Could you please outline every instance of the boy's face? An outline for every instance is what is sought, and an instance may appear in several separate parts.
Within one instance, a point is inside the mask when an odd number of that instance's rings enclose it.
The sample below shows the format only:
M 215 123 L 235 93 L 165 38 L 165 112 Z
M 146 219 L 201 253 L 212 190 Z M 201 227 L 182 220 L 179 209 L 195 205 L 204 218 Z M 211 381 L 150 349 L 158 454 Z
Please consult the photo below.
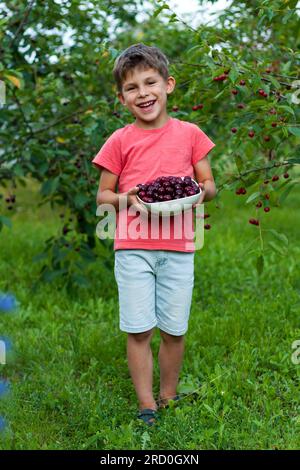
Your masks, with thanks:
M 166 106 L 167 100 L 167 95 L 173 92 L 176 83 L 174 77 L 170 76 L 165 80 L 154 68 L 147 68 L 147 69 L 135 67 L 132 71 L 128 72 L 126 77 L 122 85 L 122 93 L 118 93 L 118 97 L 121 103 L 126 106 L 131 113 L 136 117 L 136 123 L 139 127 L 150 128 L 160 127 L 166 122 L 168 118 Z M 149 106 L 145 107 L 139 106 L 151 102 Z

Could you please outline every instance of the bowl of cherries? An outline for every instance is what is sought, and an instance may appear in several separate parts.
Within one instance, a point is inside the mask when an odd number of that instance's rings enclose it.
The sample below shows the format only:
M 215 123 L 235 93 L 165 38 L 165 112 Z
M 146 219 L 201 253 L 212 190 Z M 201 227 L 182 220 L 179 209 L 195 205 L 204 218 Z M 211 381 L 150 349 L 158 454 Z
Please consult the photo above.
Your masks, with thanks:
M 180 177 L 178 176 L 163 176 L 142 184 L 136 184 L 139 189 L 136 196 L 137 196 L 138 201 L 146 207 L 148 211 L 161 215 L 176 215 L 191 208 L 193 204 L 197 203 L 202 192 L 197 182 L 189 176 Z

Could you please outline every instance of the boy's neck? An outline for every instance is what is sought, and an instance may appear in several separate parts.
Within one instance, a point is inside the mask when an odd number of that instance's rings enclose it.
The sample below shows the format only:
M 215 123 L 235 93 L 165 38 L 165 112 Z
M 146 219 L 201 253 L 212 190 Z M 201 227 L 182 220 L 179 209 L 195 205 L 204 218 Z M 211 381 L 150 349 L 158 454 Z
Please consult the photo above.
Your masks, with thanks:
M 135 120 L 134 125 L 139 128 L 145 129 L 146 130 L 157 129 L 162 127 L 169 121 L 170 117 L 167 113 L 167 112 L 163 115 L 159 116 L 153 121 L 149 121 L 149 122 L 138 119 Z

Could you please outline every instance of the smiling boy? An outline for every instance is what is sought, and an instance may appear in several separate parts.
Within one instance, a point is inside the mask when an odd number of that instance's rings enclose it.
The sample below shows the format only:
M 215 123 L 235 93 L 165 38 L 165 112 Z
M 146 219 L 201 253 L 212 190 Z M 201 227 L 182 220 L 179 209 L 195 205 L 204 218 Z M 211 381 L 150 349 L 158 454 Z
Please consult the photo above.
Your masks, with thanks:
M 174 89 L 177 81 L 168 72 L 168 60 L 158 47 L 136 44 L 128 48 L 116 59 L 113 72 L 118 91 L 117 95 L 122 105 L 126 107 L 135 118 L 134 122 L 116 130 L 107 140 L 92 161 L 101 172 L 96 204 L 112 204 L 117 212 L 117 223 L 114 243 L 115 257 L 114 272 L 118 287 L 120 314 L 120 329 L 127 333 L 127 351 L 128 365 L 139 403 L 139 418 L 150 426 L 156 422 L 158 408 L 166 406 L 170 399 L 178 399 L 177 386 L 184 353 L 184 336 L 187 330 L 194 282 L 194 246 L 189 243 L 185 234 L 179 239 L 174 236 L 174 222 L 177 216 L 171 217 L 170 226 L 170 236 L 167 240 L 161 236 L 153 239 L 150 226 L 147 238 L 120 235 L 136 215 L 132 215 L 132 206 L 147 218 L 147 212 L 136 198 L 137 184 L 152 180 L 160 176 L 189 176 L 196 179 L 203 191 L 197 204 L 213 199 L 216 194 L 216 187 L 207 155 L 215 145 L 203 131 L 195 124 L 170 117 L 167 111 L 167 99 Z M 156 327 L 160 330 L 161 340 L 158 358 L 160 369 L 160 397 L 155 401 L 152 388 L 153 363 L 151 340 Z M 126 210 L 118 210 L 125 205 Z

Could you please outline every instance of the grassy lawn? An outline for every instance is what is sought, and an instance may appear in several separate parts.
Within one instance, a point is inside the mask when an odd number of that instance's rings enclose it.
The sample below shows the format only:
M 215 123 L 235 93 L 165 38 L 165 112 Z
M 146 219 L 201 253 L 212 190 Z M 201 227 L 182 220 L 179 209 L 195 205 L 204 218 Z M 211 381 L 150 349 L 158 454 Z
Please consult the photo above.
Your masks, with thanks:
M 1 449 L 276 449 L 294 449 L 300 447 L 299 385 L 300 367 L 291 361 L 293 341 L 300 340 L 299 310 L 300 306 L 299 187 L 293 190 L 284 205 L 261 215 L 263 229 L 273 229 L 288 236 L 289 243 L 284 257 L 272 250 L 266 252 L 264 271 L 259 277 L 256 271 L 256 253 L 247 254 L 247 248 L 259 233 L 259 228 L 248 223 L 248 218 L 256 216 L 255 210 L 244 204 L 247 197 L 223 193 L 221 208 L 215 207 L 215 202 L 206 203 L 205 209 L 210 215 L 211 230 L 206 230 L 204 248 L 195 254 L 195 286 L 179 391 L 192 393 L 180 403 L 161 413 L 160 424 L 150 429 L 136 420 L 137 402 L 127 366 L 126 351 L 126 334 L 119 331 L 117 286 L 112 271 L 103 267 L 100 259 L 88 268 L 94 287 L 81 289 L 72 297 L 58 283 L 44 284 L 33 294 L 30 289 L 41 265 L 31 262 L 32 257 L 42 250 L 44 241 L 57 231 L 62 224 L 58 211 L 53 212 L 48 206 L 37 208 L 38 197 L 36 184 L 26 188 L 17 188 L 17 210 L 11 230 L 6 227 L 0 234 L 0 290 L 13 292 L 20 303 L 18 312 L 0 316 L 0 333 L 11 340 L 13 350 L 6 365 L 0 365 L 0 376 L 9 378 L 11 385 L 11 392 L 0 400 L 0 415 L 5 416 L 8 426 L 0 439 Z M 157 358 L 160 338 L 158 330 L 152 342 L 155 366 L 154 386 L 156 397 L 159 390 L 159 372 Z M 265 247 L 268 240 L 275 240 L 270 232 L 263 232 Z M 255 241 L 251 248 L 260 247 L 260 241 Z

